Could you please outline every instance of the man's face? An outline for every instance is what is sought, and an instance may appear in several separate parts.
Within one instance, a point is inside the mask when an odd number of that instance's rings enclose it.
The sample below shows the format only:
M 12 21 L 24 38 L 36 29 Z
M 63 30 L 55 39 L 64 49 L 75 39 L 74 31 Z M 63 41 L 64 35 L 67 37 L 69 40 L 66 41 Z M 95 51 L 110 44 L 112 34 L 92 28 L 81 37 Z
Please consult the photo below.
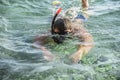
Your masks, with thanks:
M 55 34 L 59 34 L 61 32 L 56 28 L 54 28 L 54 32 Z
M 54 33 L 53 37 L 52 37 L 55 42 L 59 44 L 64 42 L 65 38 L 65 34 L 67 33 L 63 34 L 61 33 L 59 29 L 55 28 L 53 29 Z
M 66 38 L 66 34 L 72 31 L 68 30 L 65 30 L 65 34 L 62 34 L 59 29 L 55 28 L 53 29 L 54 33 L 53 37 L 52 37 L 55 42 L 59 44 L 62 43 L 63 43 Z
M 65 34 L 63 34 L 58 30 L 60 29 L 54 28 L 54 30 L 53 30 L 55 34 L 63 35 L 67 35 L 66 34 L 71 32 L 71 30 L 70 29 L 64 30 Z

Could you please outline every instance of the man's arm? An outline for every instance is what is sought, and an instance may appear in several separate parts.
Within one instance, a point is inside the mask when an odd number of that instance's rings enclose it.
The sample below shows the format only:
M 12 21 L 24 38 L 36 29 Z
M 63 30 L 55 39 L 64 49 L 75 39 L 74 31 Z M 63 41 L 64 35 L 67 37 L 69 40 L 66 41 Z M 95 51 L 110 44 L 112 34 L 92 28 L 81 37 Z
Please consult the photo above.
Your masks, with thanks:
M 82 0 L 82 8 L 86 10 L 88 9 L 89 5 L 88 0 Z
M 86 54 L 92 49 L 93 45 L 93 38 L 91 34 L 87 32 L 87 31 L 84 27 L 80 27 L 81 21 L 81 19 L 76 19 L 76 22 L 74 23 L 73 24 L 76 29 L 78 27 L 79 28 L 77 33 L 75 29 L 76 34 L 75 35 L 79 38 L 82 43 L 83 44 L 78 44 L 78 48 L 77 52 L 76 52 L 70 56 L 70 60 L 71 58 L 74 63 L 78 63 L 80 59 L 81 60 L 84 54 L 85 55 Z M 83 9 L 87 10 L 89 6 L 88 1 L 89 0 L 82 0 L 82 5 Z
M 34 44 L 32 45 L 35 47 L 39 49 L 43 52 L 43 55 L 44 59 L 48 60 L 46 61 L 51 61 L 55 59 L 55 57 L 44 45 L 45 43 L 44 42 L 47 37 L 48 39 L 48 36 L 38 36 L 35 40 Z
M 78 63 L 79 61 L 80 60 L 81 60 L 83 56 L 89 52 L 93 47 L 94 46 L 93 43 L 93 38 L 91 34 L 87 32 L 83 27 L 80 31 L 80 33 L 76 33 L 78 34 L 74 36 L 76 36 L 80 39 L 81 43 L 79 44 L 78 45 L 78 49 L 75 53 L 70 56 L 70 58 L 74 63 Z

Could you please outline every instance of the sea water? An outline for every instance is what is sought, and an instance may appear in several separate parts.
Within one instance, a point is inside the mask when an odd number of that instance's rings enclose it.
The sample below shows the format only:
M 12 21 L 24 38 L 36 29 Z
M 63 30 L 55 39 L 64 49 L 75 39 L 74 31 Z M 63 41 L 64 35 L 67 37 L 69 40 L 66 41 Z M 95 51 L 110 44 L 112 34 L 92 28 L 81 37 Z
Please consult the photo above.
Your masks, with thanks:
M 76 47 L 75 46 L 78 42 L 78 40 L 69 40 L 63 44 L 58 45 L 50 43 L 46 45 L 45 46 L 54 54 L 58 56 L 56 60 L 51 62 L 47 62 L 43 57 L 42 52 L 41 50 L 36 48 L 33 46 L 34 40 L 35 39 L 37 35 L 43 35 L 47 34 L 48 30 L 50 30 L 51 21 L 52 9 L 52 0 L 0 0 L 0 80 L 120 80 L 120 25 L 120 0 L 90 0 L 89 2 L 91 11 L 89 12 L 91 16 L 85 24 L 85 28 L 87 28 L 89 32 L 93 35 L 94 39 L 94 43 L 95 45 L 93 49 L 85 56 L 83 58 L 79 64 L 70 64 L 66 61 L 70 61 L 69 60 L 67 55 L 72 54 L 76 51 Z M 81 3 L 80 0 L 61 0 L 63 10 L 65 10 L 71 7 L 80 7 Z

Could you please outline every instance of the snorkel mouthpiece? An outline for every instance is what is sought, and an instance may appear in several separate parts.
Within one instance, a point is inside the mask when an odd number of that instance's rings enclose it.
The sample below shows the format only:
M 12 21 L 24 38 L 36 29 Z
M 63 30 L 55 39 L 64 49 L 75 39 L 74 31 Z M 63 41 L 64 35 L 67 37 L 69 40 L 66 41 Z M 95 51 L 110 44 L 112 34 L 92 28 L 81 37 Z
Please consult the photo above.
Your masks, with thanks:
M 63 43 L 65 39 L 65 37 L 61 35 L 57 35 L 59 36 L 54 36 L 52 37 L 54 41 L 58 44 Z

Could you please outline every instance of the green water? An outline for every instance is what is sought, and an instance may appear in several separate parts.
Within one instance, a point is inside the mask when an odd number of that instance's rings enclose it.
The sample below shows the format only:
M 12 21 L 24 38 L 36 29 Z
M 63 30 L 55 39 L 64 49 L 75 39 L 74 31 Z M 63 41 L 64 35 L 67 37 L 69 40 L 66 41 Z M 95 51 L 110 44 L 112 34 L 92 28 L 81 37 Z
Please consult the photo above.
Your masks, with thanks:
M 37 35 L 42 35 L 46 33 L 50 28 L 50 18 L 52 14 L 52 11 L 51 0 L 0 0 L 0 80 L 120 80 L 120 25 L 120 1 L 118 0 L 91 0 L 90 2 L 90 6 L 92 7 L 94 14 L 92 15 L 91 16 L 86 24 L 86 27 L 91 34 L 92 34 L 94 38 L 95 44 L 94 48 L 90 51 L 88 55 L 85 56 L 79 64 L 68 64 L 67 61 L 69 61 L 66 55 L 71 54 L 76 51 L 75 43 L 77 43 L 77 40 L 69 40 L 69 41 L 64 43 L 64 44 L 59 45 L 48 43 L 50 44 L 46 45 L 54 54 L 60 56 L 57 60 L 51 62 L 47 62 L 43 59 L 42 52 L 34 47 L 33 46 L 34 39 L 35 39 Z M 73 0 L 65 1 L 67 0 L 62 0 L 63 4 L 62 5 L 64 11 L 68 8 L 73 7 L 78 7 L 80 4 L 79 0 Z

